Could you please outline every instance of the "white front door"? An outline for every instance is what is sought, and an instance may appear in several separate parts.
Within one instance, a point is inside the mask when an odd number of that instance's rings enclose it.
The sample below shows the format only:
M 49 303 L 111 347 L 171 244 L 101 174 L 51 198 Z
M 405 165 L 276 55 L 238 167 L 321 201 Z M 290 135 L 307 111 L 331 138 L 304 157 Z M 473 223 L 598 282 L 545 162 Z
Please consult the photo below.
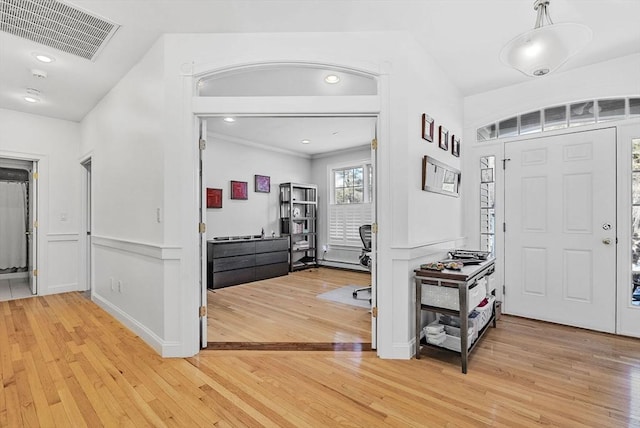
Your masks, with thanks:
M 614 332 L 616 323 L 616 129 L 610 128 L 505 143 L 505 230 L 505 284 L 504 309 L 506 313 L 601 331 Z

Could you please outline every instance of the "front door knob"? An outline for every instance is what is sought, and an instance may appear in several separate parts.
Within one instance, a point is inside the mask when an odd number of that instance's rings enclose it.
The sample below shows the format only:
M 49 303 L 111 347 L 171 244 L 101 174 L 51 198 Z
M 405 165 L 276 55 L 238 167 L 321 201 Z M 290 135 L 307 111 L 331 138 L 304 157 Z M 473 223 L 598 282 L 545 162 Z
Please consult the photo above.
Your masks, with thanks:
M 610 238 L 606 238 L 601 241 L 606 245 L 610 245 L 611 244 L 611 240 Z

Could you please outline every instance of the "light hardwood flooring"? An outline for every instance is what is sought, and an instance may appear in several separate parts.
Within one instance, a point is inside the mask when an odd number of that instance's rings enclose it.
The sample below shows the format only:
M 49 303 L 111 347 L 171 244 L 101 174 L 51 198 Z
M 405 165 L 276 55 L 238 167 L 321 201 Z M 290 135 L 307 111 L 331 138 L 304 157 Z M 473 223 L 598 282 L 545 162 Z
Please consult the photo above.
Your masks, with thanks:
M 440 357 L 399 361 L 378 359 L 374 352 L 206 351 L 193 358 L 162 359 L 136 336 L 80 293 L 66 293 L 0 303 L 0 427 L 97 427 L 101 426 L 160 427 L 337 427 L 476 427 L 483 426 L 516 427 L 550 426 L 567 427 L 619 427 L 640 426 L 640 340 L 505 316 L 488 332 L 471 357 L 468 375 L 461 374 L 458 362 L 445 353 Z
M 297 343 L 370 343 L 371 317 L 369 309 L 329 301 L 318 298 L 320 294 L 348 285 L 366 286 L 370 284 L 370 273 L 324 268 L 315 268 L 291 273 L 286 276 L 208 291 L 208 342 L 239 342 L 280 343 L 284 344 Z M 369 295 L 365 292 L 360 295 L 365 300 Z

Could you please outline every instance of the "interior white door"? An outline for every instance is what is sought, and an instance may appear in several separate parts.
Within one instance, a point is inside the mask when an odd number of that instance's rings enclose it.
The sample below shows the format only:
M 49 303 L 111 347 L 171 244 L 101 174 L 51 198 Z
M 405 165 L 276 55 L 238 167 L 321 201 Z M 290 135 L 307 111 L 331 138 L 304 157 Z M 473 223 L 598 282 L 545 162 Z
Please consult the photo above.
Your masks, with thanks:
M 371 145 L 371 164 L 372 172 L 371 176 L 372 196 L 372 210 L 371 217 L 377 225 L 377 155 L 378 123 L 376 120 L 374 135 L 374 140 Z M 377 308 L 377 232 L 371 234 L 371 250 L 370 254 L 371 260 L 371 302 L 372 308 Z M 371 345 L 372 349 L 377 349 L 377 316 L 372 309 L 371 324 Z
M 207 305 L 207 235 L 206 229 L 200 231 L 199 235 L 200 239 L 200 270 L 199 274 L 200 280 L 200 308 L 205 308 L 204 312 L 200 311 L 200 346 L 203 350 L 208 345 Z M 199 160 L 199 176 L 198 180 L 199 190 L 199 212 L 200 224 L 206 225 L 206 185 L 204 180 L 206 163 L 204 161 L 204 151 L 206 148 L 206 136 L 207 134 L 206 121 L 198 117 L 198 134 Z
M 92 160 L 90 158 L 85 161 L 82 164 L 85 170 L 85 193 L 84 200 L 85 206 L 84 208 L 86 232 L 85 248 L 86 256 L 86 266 L 85 271 L 86 291 L 90 291 L 92 282 L 91 280 L 92 276 L 92 247 L 91 243 L 92 227 Z
M 37 295 L 37 283 L 38 265 L 37 261 L 38 229 L 38 162 L 34 161 L 31 172 L 32 173 L 30 182 L 29 201 L 29 227 L 28 232 L 29 264 L 28 268 L 30 285 L 31 291 L 33 295 Z
M 601 331 L 614 332 L 616 320 L 616 148 L 615 129 L 610 128 L 505 143 L 505 284 L 504 309 L 506 313 Z

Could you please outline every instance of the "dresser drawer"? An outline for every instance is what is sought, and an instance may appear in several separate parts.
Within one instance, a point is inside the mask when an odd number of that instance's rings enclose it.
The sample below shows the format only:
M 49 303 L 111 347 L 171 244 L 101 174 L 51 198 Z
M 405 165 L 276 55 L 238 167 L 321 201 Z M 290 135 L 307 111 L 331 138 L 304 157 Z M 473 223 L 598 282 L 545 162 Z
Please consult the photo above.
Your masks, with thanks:
M 288 251 L 284 251 L 255 254 L 255 265 L 257 266 L 275 263 L 288 262 Z
M 282 239 L 272 239 L 260 241 L 256 241 L 255 244 L 256 245 L 255 250 L 256 253 L 274 252 L 279 251 L 288 251 L 288 238 L 284 238 Z
M 253 254 L 255 253 L 255 243 L 253 240 L 248 242 L 217 243 L 212 245 L 213 247 L 213 259 L 240 255 Z
M 251 267 L 255 266 L 255 254 L 251 254 L 247 255 L 228 257 L 218 259 L 214 259 L 213 264 L 213 271 L 214 273 L 218 272 L 244 268 Z
M 239 269 L 221 272 L 213 273 L 213 289 L 223 288 L 228 286 L 255 281 L 255 270 L 254 266 L 249 268 Z

